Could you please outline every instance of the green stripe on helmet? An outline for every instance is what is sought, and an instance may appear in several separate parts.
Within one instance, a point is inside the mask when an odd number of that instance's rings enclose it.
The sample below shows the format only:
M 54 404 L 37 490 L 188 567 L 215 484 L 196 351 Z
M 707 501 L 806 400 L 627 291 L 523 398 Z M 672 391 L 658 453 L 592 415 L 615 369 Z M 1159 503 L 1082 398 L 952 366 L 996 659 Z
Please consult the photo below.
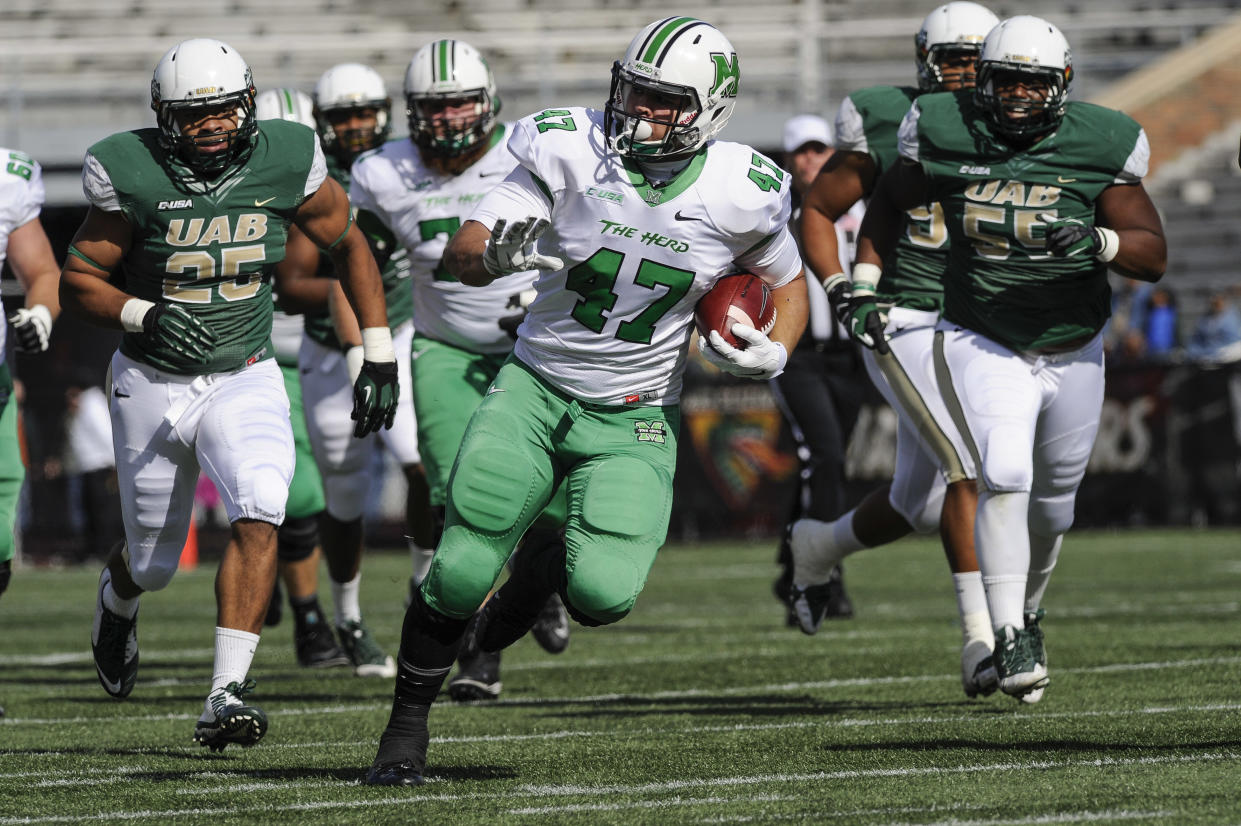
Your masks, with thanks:
M 440 82 L 450 80 L 449 59 L 451 52 L 452 40 L 441 40 L 437 45 L 438 47 L 437 70 L 433 72 L 435 79 Z
M 654 63 L 657 55 L 664 42 L 669 38 L 680 28 L 688 23 L 697 22 L 695 18 L 689 17 L 680 17 L 672 20 L 656 33 L 655 37 L 651 40 L 646 50 L 639 58 L 640 62 L 649 63 Z

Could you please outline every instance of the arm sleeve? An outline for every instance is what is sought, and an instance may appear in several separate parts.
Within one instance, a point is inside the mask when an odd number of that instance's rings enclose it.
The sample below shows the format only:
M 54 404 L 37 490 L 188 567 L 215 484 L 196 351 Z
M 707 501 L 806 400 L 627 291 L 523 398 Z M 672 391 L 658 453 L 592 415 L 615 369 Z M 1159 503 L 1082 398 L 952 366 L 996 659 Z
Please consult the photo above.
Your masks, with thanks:
M 92 206 L 108 212 L 121 212 L 121 206 L 108 172 L 92 153 L 88 152 L 85 157 L 83 166 L 82 181 L 83 192 L 88 201 Z
M 307 198 L 316 192 L 322 185 L 327 175 L 327 169 L 325 157 L 317 134 L 313 141 L 314 148 L 312 162 L 303 193 Z
M 498 185 L 489 192 L 468 219 L 476 221 L 491 229 L 499 218 L 522 219 L 530 216 L 552 220 L 551 203 L 546 190 L 530 171 L 519 165 Z
M 1141 129 L 1132 151 L 1126 160 L 1122 169 L 1117 175 L 1114 182 L 1118 184 L 1132 184 L 1140 182 L 1146 175 L 1149 167 L 1150 149 L 1149 143 L 1145 130 Z
M 785 226 L 766 242 L 738 257 L 735 261 L 741 268 L 758 276 L 771 287 L 779 287 L 793 280 L 802 271 L 803 266 L 796 242 L 790 230 Z
M 918 124 L 920 116 L 920 108 L 916 100 L 902 120 L 898 130 L 898 147 L 900 155 L 904 158 L 916 162 L 921 160 L 919 152 L 920 148 L 919 143 Z
M 838 110 L 835 121 L 835 149 L 863 152 L 869 152 L 869 146 L 863 126 L 863 118 L 850 97 L 846 97 L 842 102 Z

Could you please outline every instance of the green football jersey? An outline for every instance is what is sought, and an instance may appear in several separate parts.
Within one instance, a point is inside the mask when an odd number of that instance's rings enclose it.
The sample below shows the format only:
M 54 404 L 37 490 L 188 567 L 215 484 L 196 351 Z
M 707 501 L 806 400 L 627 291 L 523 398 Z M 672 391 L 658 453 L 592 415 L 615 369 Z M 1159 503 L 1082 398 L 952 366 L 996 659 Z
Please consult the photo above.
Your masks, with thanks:
M 143 333 L 128 333 L 122 338 L 121 351 L 130 357 L 172 373 L 195 374 L 229 371 L 271 355 L 270 339 L 272 312 L 271 271 L 284 256 L 287 229 L 295 211 L 320 184 L 323 166 L 315 168 L 317 149 L 312 131 L 290 121 L 261 121 L 252 154 L 235 172 L 221 182 L 204 185 L 158 145 L 159 131 L 151 128 L 116 134 L 90 147 L 84 185 L 93 204 L 103 209 L 120 210 L 132 226 L 132 243 L 120 265 L 127 293 L 155 302 L 174 301 L 203 321 L 219 337 L 217 346 L 207 363 L 192 362 L 164 348 L 154 346 Z
M 410 279 L 411 267 L 407 252 L 377 219 L 367 213 L 355 214 L 355 220 L 367 239 L 380 271 L 385 293 L 388 327 L 393 330 L 413 318 L 413 297 Z M 305 313 L 304 327 L 308 337 L 330 348 L 337 349 L 341 346 L 329 313 Z M 351 183 L 351 171 L 338 164 L 333 156 L 328 156 L 328 172 L 348 193 Z M 320 277 L 335 277 L 334 266 L 325 252 L 321 257 L 319 272 Z
M 941 309 L 943 290 L 942 277 L 948 261 L 948 237 L 939 203 L 907 211 L 904 228 L 893 252 L 884 263 L 884 271 L 877 289 L 880 300 L 908 308 L 937 312 Z M 836 121 L 836 148 L 869 153 L 876 166 L 877 177 L 899 159 L 897 134 L 901 121 L 920 92 L 913 87 L 873 86 L 851 93 L 841 105 Z
M 1014 149 L 998 138 L 974 103 L 970 91 L 922 95 L 901 132 L 901 155 L 920 162 L 931 183 L 933 197 L 942 204 L 951 240 L 949 270 L 945 282 L 944 318 L 1017 350 L 1057 347 L 1100 331 L 1111 311 L 1106 265 L 1087 255 L 1056 259 L 1044 250 L 1043 226 L 1037 216 L 1047 214 L 1094 224 L 1096 200 L 1109 185 L 1139 182 L 1147 170 L 1149 146 L 1143 129 L 1124 113 L 1085 103 L 1069 103 L 1059 129 L 1028 147 Z

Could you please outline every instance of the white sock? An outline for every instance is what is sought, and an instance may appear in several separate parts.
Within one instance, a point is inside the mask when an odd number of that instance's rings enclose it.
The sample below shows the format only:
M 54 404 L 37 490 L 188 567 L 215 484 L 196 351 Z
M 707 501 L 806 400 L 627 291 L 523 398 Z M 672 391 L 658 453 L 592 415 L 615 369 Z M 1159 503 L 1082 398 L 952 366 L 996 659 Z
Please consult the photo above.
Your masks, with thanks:
M 233 682 L 240 683 L 244 682 L 260 639 L 259 635 L 236 629 L 217 627 L 215 629 L 215 656 L 211 692 L 224 687 Z M 210 720 L 214 718 L 214 713 L 209 705 L 210 693 L 204 704 L 203 720 Z
M 411 539 L 407 539 L 411 555 L 412 569 L 412 575 L 415 583 L 421 585 L 429 570 L 435 549 L 424 549 Z
M 102 589 L 102 605 L 113 613 L 132 620 L 138 610 L 139 598 L 125 599 L 119 597 L 113 588 L 110 570 L 106 569 L 101 577 L 105 580 Z
M 993 628 L 997 631 L 1005 626 L 1024 628 L 1024 608 L 1027 578 L 1030 565 L 1030 543 L 1028 527 L 1029 492 L 981 491 L 979 497 L 975 529 L 975 542 Z
M 1042 536 L 1031 532 L 1030 537 L 1031 560 L 1025 594 L 1024 609 L 1026 613 L 1034 613 L 1039 607 L 1048 584 L 1050 576 L 1056 565 L 1064 534 L 1053 536 Z
M 340 583 L 332 580 L 331 587 L 335 609 L 335 619 L 338 626 L 350 621 L 361 621 L 361 616 L 359 599 L 360 587 L 360 571 L 350 582 Z
M 806 518 L 793 523 L 798 540 L 795 547 L 803 548 L 803 552 L 793 551 L 794 569 L 794 584 L 801 588 L 823 584 L 829 580 L 832 569 L 846 556 L 867 547 L 857 538 L 852 529 L 853 510 L 833 521 L 829 522 Z
M 963 644 L 976 640 L 982 640 L 994 648 L 994 637 L 981 572 L 952 573 L 955 588 L 963 636 Z

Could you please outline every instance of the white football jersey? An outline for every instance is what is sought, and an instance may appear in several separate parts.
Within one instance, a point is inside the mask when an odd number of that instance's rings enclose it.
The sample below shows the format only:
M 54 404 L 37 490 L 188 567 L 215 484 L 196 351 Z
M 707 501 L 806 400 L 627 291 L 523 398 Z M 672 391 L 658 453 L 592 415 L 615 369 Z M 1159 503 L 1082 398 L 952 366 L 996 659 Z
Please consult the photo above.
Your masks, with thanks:
M 446 176 L 427 168 L 411 140 L 391 140 L 374 152 L 361 157 L 353 166 L 349 197 L 356 208 L 374 213 L 409 252 L 414 300 L 413 321 L 418 334 L 477 353 L 503 353 L 512 349 L 513 339 L 498 326 L 498 319 L 519 312 L 508 301 L 533 284 L 536 273 L 515 273 L 481 288 L 463 285 L 447 273 L 441 262 L 446 244 L 488 191 L 505 179 L 517 163 L 503 139 L 508 129 L 500 127 L 495 145 L 475 163 L 458 176 Z
M 39 216 L 45 197 L 45 192 L 40 165 L 30 157 L 18 151 L 0 148 L 0 267 L 5 263 L 10 233 Z M 5 357 L 5 336 L 0 334 L 0 361 Z
M 775 163 L 746 145 L 714 141 L 696 155 L 688 166 L 660 188 L 650 186 L 636 168 L 606 147 L 602 112 L 583 108 L 547 110 L 516 123 L 508 146 L 522 166 L 487 196 L 471 218 L 491 228 L 497 219 L 519 220 L 533 214 L 553 222 L 538 243 L 539 252 L 564 260 L 564 269 L 542 273 L 536 283 L 537 295 L 520 329 L 515 354 L 551 384 L 580 400 L 605 405 L 658 405 L 678 402 L 695 304 L 721 276 L 741 269 L 752 272 L 774 287 L 790 282 L 801 272 L 801 260 L 788 227 L 790 178 Z

